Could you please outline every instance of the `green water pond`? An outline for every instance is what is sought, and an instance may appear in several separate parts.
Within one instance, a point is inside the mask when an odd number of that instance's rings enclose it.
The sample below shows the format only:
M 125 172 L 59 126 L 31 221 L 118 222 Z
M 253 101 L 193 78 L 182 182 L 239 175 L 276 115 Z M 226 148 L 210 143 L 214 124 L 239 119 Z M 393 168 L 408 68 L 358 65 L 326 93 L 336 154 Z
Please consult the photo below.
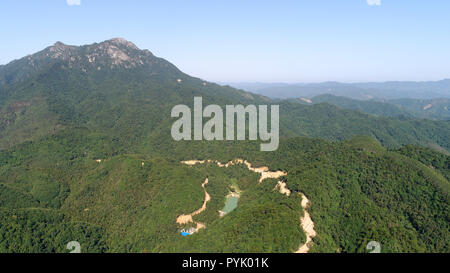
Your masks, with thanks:
M 228 213 L 232 211 L 237 207 L 239 198 L 238 197 L 228 196 L 224 208 L 222 210 L 223 212 Z

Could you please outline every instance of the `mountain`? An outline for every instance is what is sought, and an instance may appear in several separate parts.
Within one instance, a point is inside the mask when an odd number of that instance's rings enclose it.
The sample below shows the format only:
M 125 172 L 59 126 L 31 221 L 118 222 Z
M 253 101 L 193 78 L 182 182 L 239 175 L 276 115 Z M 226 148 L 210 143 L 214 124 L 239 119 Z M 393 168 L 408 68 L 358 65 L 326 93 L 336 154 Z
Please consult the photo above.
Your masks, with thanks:
M 244 90 L 250 92 L 255 92 L 262 89 L 269 88 L 275 88 L 284 86 L 288 86 L 290 84 L 284 83 L 275 83 L 245 82 L 234 82 L 230 83 L 226 82 L 218 82 L 219 84 L 231 86 L 235 88 Z
M 98 44 L 76 47 L 58 43 L 39 52 L 6 65 L 1 69 L 5 84 L 0 89 L 0 139 L 0 147 L 8 147 L 16 143 L 35 139 L 74 126 L 83 126 L 104 132 L 111 132 L 122 141 L 132 142 L 138 136 L 148 134 L 163 120 L 170 122 L 170 109 L 175 105 L 193 101 L 193 94 L 203 97 L 205 103 L 209 102 L 213 93 L 214 100 L 223 104 L 238 101 L 245 103 L 257 101 L 251 94 L 210 83 L 186 75 L 169 62 L 156 57 L 147 50 L 140 50 L 131 43 L 121 39 L 113 39 Z M 26 73 L 18 73 L 18 71 L 30 71 Z M 267 100 L 261 97 L 259 101 Z M 124 126 L 129 128 L 125 131 Z
M 370 89 L 381 90 L 399 94 L 401 94 L 401 98 L 409 98 L 424 99 L 437 98 L 444 97 L 449 98 L 450 94 L 450 79 L 446 79 L 438 81 L 425 81 L 421 82 L 403 81 L 395 81 L 376 83 L 357 83 L 353 85 L 363 88 Z M 396 95 L 397 97 L 400 95 Z
M 140 50 L 132 43 L 121 38 L 115 38 L 98 44 L 94 44 L 85 46 L 74 46 L 66 45 L 61 42 L 57 42 L 53 45 L 37 53 L 12 62 L 0 68 L 0 82 L 2 85 L 16 83 L 28 78 L 34 73 L 61 64 L 63 69 L 77 69 L 85 72 L 104 69 L 125 68 L 129 69 L 139 67 L 152 67 L 152 74 L 169 75 L 182 74 L 177 68 L 166 61 L 156 57 L 147 50 Z
M 278 98 L 282 99 L 303 97 L 307 98 L 323 94 L 332 94 L 338 96 L 345 96 L 356 99 L 368 99 L 373 98 L 376 91 L 359 87 L 354 86 L 350 84 L 347 84 L 335 82 L 326 82 L 322 83 L 302 84 L 292 84 L 283 86 L 267 87 L 258 90 L 252 91 L 258 94 L 273 98 Z
M 148 50 L 140 50 L 133 44 L 123 39 L 113 39 L 101 43 L 83 46 L 68 46 L 59 42 L 37 53 L 5 65 L 2 69 L 4 83 L 0 90 L 0 148 L 6 148 L 18 143 L 29 140 L 36 140 L 42 137 L 75 127 L 84 127 L 97 133 L 114 136 L 118 145 L 133 152 L 137 149 L 152 149 L 147 143 L 160 141 L 163 145 L 168 143 L 171 122 L 170 111 L 174 105 L 181 104 L 193 105 L 193 96 L 203 96 L 203 104 L 217 104 L 223 106 L 229 104 L 281 104 L 280 113 L 282 117 L 281 137 L 304 136 L 317 137 L 335 140 L 342 140 L 360 134 L 376 137 L 380 142 L 389 147 L 398 147 L 403 144 L 437 145 L 449 150 L 449 123 L 445 122 L 396 119 L 367 116 L 355 111 L 343 111 L 333 107 L 320 105 L 306 106 L 286 101 L 281 102 L 258 95 L 204 81 L 185 74 L 179 70 L 172 64 L 151 54 Z
M 422 119 L 445 120 L 450 120 L 450 99 L 445 99 L 445 98 L 425 100 L 413 99 L 379 100 L 375 99 L 367 100 L 357 100 L 345 97 L 326 94 L 313 97 L 310 99 L 300 98 L 298 102 L 305 104 L 329 103 L 346 109 L 351 109 L 374 115 L 381 116 L 395 117 L 404 116 Z
M 450 98 L 438 98 L 436 99 L 402 99 L 390 100 L 386 102 L 396 105 L 401 108 L 409 112 L 414 116 L 420 118 L 425 118 L 441 120 L 450 120 Z
M 311 234 L 303 229 L 300 219 L 309 213 L 317 235 L 312 240 L 309 252 L 365 252 L 368 241 L 379 241 L 383 246 L 382 252 L 449 252 L 449 155 L 435 151 L 450 149 L 449 121 L 418 120 L 410 117 L 375 116 L 325 103 L 303 105 L 296 100 L 273 100 L 263 96 L 219 85 L 186 75 L 170 63 L 123 39 L 113 39 L 104 42 L 83 46 L 69 46 L 59 42 L 39 52 L 0 67 L 0 236 L 0 252 L 67 252 L 66 246 L 69 241 L 78 241 L 85 252 L 296 252 Z M 254 104 L 280 104 L 280 146 L 275 152 L 261 152 L 258 141 L 174 141 L 170 135 L 172 107 L 180 103 L 192 107 L 194 96 L 203 96 L 203 105 Z M 283 174 L 279 179 L 268 178 L 260 183 L 260 175 L 235 159 L 245 159 L 255 168 L 259 167 Z M 224 216 L 218 213 L 224 208 L 229 195 L 240 197 L 236 208 Z M 180 231 L 198 228 L 197 232 L 186 237 L 180 235 Z M 202 164 L 188 165 L 181 162 L 188 160 L 207 160 Z M 192 221 L 177 223 L 178 217 L 191 215 Z M 309 199 L 309 206 L 304 208 L 302 194 Z M 235 162 L 227 167 L 222 167 L 228 162 Z
M 274 98 L 294 98 L 303 97 L 308 98 L 325 94 L 331 94 L 337 96 L 343 96 L 348 98 L 361 100 L 380 99 L 388 100 L 408 98 L 411 99 L 425 99 L 450 98 L 450 79 L 432 82 L 391 82 L 369 83 L 346 83 L 332 82 L 314 83 L 306 84 L 302 83 L 296 84 L 271 84 L 265 85 L 259 84 L 260 88 L 245 89 L 251 84 L 241 86 L 238 84 L 230 84 L 233 86 L 259 94 Z

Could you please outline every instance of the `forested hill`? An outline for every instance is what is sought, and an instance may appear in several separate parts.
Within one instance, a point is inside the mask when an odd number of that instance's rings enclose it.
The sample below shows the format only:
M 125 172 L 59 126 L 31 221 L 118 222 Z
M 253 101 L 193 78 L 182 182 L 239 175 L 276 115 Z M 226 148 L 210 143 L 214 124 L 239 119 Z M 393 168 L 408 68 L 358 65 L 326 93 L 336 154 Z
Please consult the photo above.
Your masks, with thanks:
M 81 243 L 85 252 L 293 252 L 306 240 L 300 225 L 301 207 L 298 192 L 304 193 L 312 201 L 309 209 L 317 234 L 310 252 L 366 252 L 365 245 L 374 239 L 382 244 L 382 252 L 449 252 L 450 230 L 448 216 L 450 211 L 449 200 L 450 185 L 447 179 L 449 171 L 449 157 L 424 148 L 412 146 L 396 151 L 388 151 L 373 139 L 360 137 L 343 142 L 330 142 L 316 139 L 296 138 L 281 141 L 279 149 L 273 153 L 260 152 L 258 146 L 251 142 L 230 143 L 202 142 L 181 146 L 166 153 L 155 151 L 144 154 L 122 154 L 111 150 L 115 140 L 76 131 L 64 135 L 60 133 L 39 141 L 21 144 L 0 153 L 0 216 L 2 223 L 0 230 L 0 252 L 64 252 L 67 242 L 75 240 Z M 272 170 L 284 170 L 289 174 L 283 179 L 292 193 L 289 197 L 274 190 L 278 180 L 268 179 L 259 185 L 258 175 L 241 166 L 220 169 L 215 163 L 190 167 L 180 164 L 181 159 L 213 159 L 225 162 L 234 158 L 245 158 L 257 166 L 267 166 Z M 201 184 L 205 177 L 210 178 L 206 188 L 211 197 L 205 211 L 193 218 L 207 226 L 187 239 L 179 235 L 178 215 L 199 209 L 205 198 Z M 225 196 L 236 187 L 240 190 L 239 206 L 225 217 L 219 217 L 218 211 L 225 205 Z
M 83 127 L 97 133 L 113 135 L 121 148 L 137 152 L 132 149 L 158 140 L 170 141 L 169 133 L 171 124 L 170 111 L 174 105 L 183 104 L 192 105 L 194 96 L 202 96 L 204 105 L 211 104 L 265 104 L 280 103 L 261 96 L 194 78 L 183 73 L 166 60 L 157 57 L 147 50 L 141 50 L 130 42 L 120 38 L 84 46 L 70 46 L 59 42 L 37 53 L 9 63 L 0 68 L 0 148 L 7 148 L 27 140 L 36 140 L 42 137 L 75 127 Z M 282 115 L 280 128 L 282 137 L 305 136 L 341 140 L 360 134 L 372 136 L 388 147 L 398 147 L 403 144 L 417 144 L 449 150 L 449 123 L 398 118 L 376 117 L 334 107 L 320 105 L 306 106 L 285 101 L 281 103 L 280 110 Z
M 181 72 L 174 66 L 165 60 L 153 56 L 149 51 L 137 49 L 134 45 L 121 39 L 113 39 L 102 43 L 79 47 L 69 46 L 59 43 L 40 52 L 11 63 L 2 68 L 2 74 L 4 85 L 0 87 L 0 127 L 1 147 L 7 147 L 25 140 L 31 140 L 60 131 L 64 128 L 77 126 L 86 127 L 99 132 L 112 132 L 122 141 L 136 137 L 143 138 L 162 122 L 170 120 L 170 109 L 177 104 L 192 104 L 194 95 L 203 97 L 204 104 L 230 104 L 236 101 L 245 104 L 265 101 L 265 98 L 200 80 L 189 76 Z
M 398 117 L 402 116 L 420 119 L 447 120 L 450 120 L 450 99 L 443 98 L 437 99 L 407 99 L 385 100 L 376 99 L 366 100 L 358 100 L 349 98 L 342 96 L 337 96 L 329 94 L 322 94 L 309 99 L 303 98 L 299 98 L 297 101 L 304 104 L 328 103 L 347 109 L 358 110 L 370 114 L 379 116 Z

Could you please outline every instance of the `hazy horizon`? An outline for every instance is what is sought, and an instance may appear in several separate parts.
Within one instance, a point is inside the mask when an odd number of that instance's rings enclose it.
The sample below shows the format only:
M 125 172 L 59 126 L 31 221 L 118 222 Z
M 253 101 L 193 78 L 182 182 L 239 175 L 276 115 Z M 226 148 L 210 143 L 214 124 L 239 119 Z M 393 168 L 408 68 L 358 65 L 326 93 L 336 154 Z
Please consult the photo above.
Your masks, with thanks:
M 217 83 L 222 84 L 276 84 L 295 85 L 299 84 L 306 85 L 310 84 L 331 83 L 349 84 L 368 83 L 376 83 L 397 82 L 411 82 L 415 83 L 436 82 L 450 80 L 450 76 L 449 78 L 445 78 L 434 80 L 411 81 L 407 80 L 393 80 L 387 81 L 383 80 L 377 81 L 353 81 L 349 82 L 339 81 L 329 81 L 329 80 L 310 82 L 281 82 L 275 81 L 271 82 L 257 81 L 217 81 Z

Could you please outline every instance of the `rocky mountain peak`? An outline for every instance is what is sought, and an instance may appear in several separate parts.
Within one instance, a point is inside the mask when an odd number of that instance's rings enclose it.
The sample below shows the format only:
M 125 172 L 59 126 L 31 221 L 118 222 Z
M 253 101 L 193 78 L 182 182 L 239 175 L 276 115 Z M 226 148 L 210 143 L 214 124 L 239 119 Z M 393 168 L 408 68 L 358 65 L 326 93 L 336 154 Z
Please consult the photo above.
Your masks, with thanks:
M 48 49 L 48 56 L 54 58 L 66 58 L 69 54 L 70 56 L 70 50 L 76 48 L 73 46 L 69 46 L 59 41 L 52 46 Z
M 85 73 L 91 73 L 95 71 L 120 68 L 125 69 L 129 69 L 141 67 L 152 67 L 153 71 L 172 69 L 173 72 L 178 70 L 165 60 L 156 57 L 148 50 L 141 50 L 134 44 L 123 38 L 114 38 L 102 42 L 79 46 L 69 45 L 59 41 L 41 51 L 13 61 L 8 64 L 0 66 L 0 84 L 17 82 L 26 78 L 38 71 L 46 67 L 53 65 L 57 65 L 63 69 L 79 69 Z
M 68 62 L 65 66 L 70 68 L 75 67 L 81 67 L 83 71 L 87 71 L 89 66 L 93 66 L 98 70 L 107 67 L 113 68 L 118 67 L 131 68 L 143 65 L 148 62 L 152 55 L 149 50 L 141 50 L 133 43 L 123 38 L 114 38 L 101 42 L 83 46 L 77 46 L 67 45 L 59 41 L 42 52 L 42 54 L 34 55 L 29 56 L 28 60 L 34 67 L 37 60 L 48 58 L 60 60 Z
M 53 47 L 58 48 L 64 48 L 68 46 L 63 43 L 59 41 L 57 41 L 53 46 Z
M 112 39 L 105 41 L 105 42 L 116 45 L 121 46 L 125 46 L 129 48 L 132 48 L 138 50 L 140 49 L 133 43 L 123 38 L 112 38 Z
M 110 60 L 110 64 L 111 68 L 118 66 L 121 66 L 127 68 L 135 67 L 146 64 L 152 55 L 149 51 L 145 50 L 141 50 L 134 44 L 130 42 L 123 38 L 112 38 L 114 39 L 107 40 L 100 43 L 87 46 L 86 54 L 85 56 L 89 63 L 95 63 L 101 59 L 105 60 L 105 58 Z

